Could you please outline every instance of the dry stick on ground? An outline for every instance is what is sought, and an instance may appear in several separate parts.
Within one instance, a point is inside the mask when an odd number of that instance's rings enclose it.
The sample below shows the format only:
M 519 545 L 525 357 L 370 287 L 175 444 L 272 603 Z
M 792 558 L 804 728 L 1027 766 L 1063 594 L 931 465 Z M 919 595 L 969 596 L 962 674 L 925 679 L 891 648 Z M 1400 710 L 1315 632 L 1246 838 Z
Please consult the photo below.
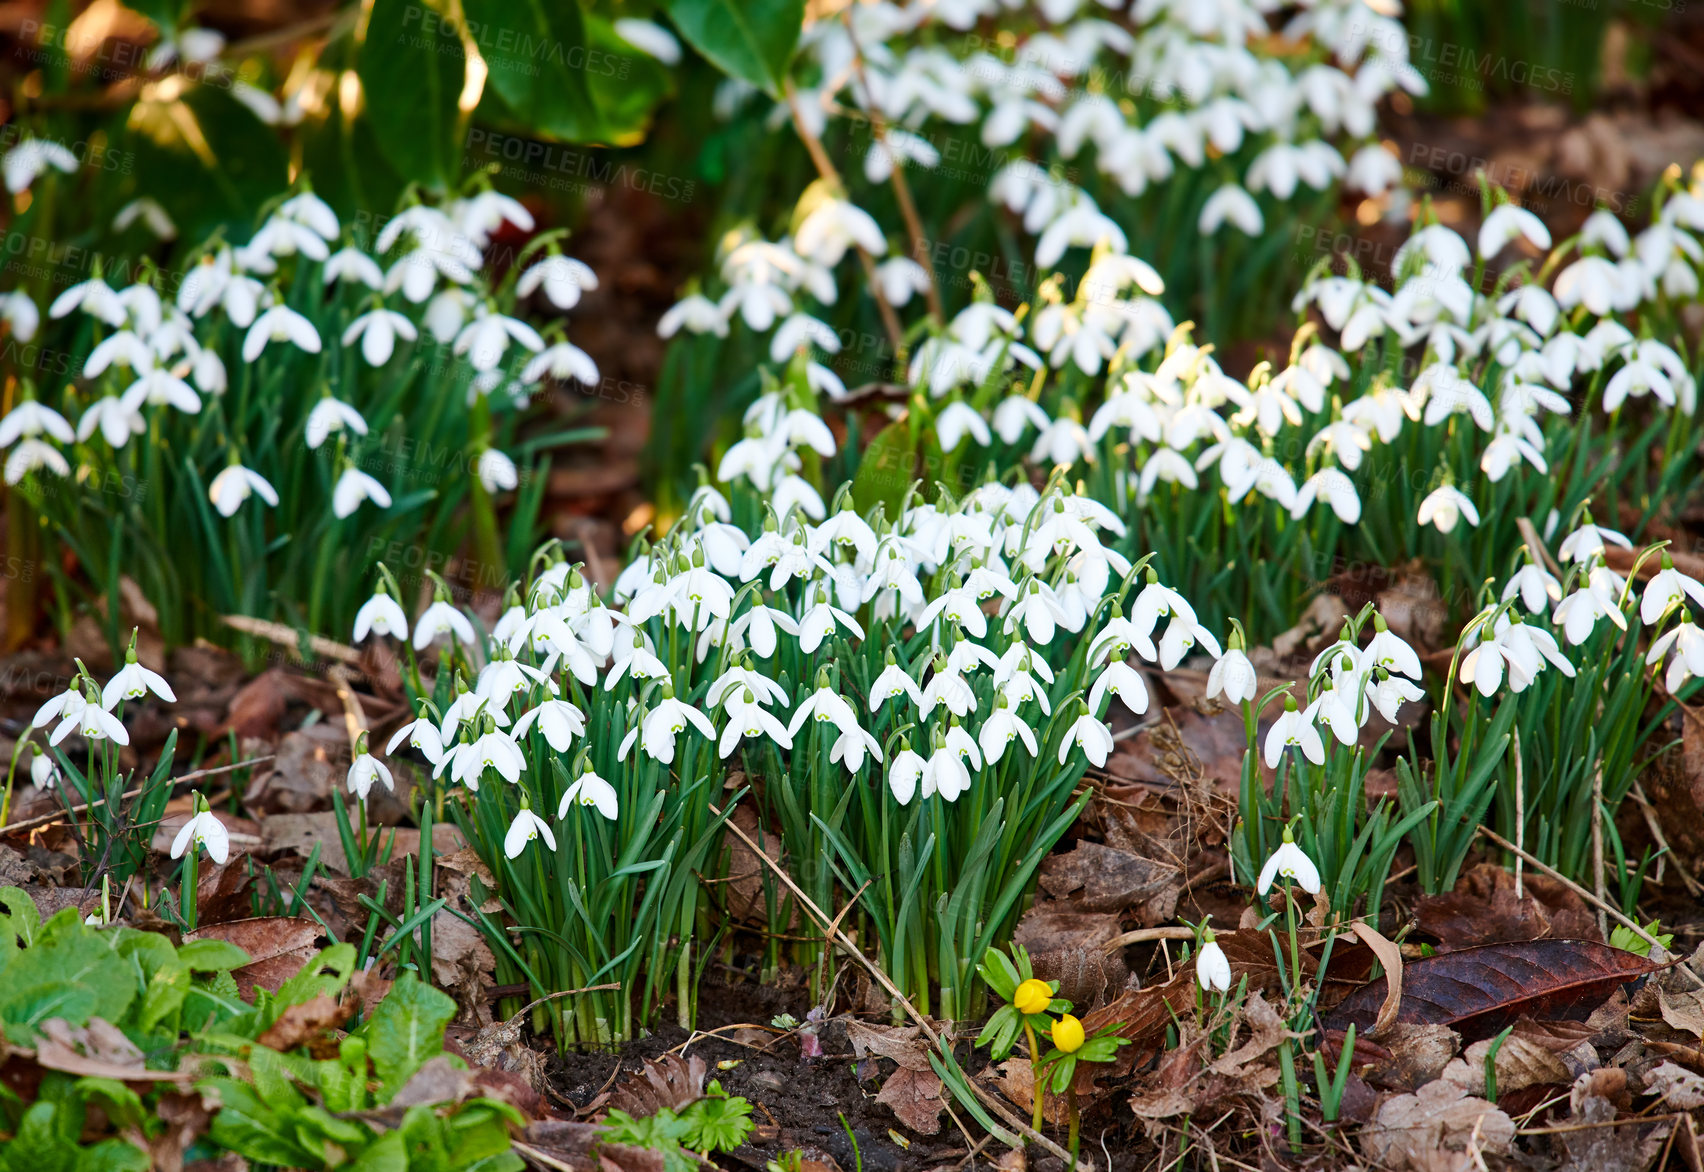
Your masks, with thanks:
M 1606 940 L 1609 934 L 1607 918 L 1603 909 L 1608 907 L 1604 855 L 1601 763 L 1593 771 L 1592 796 L 1593 802 L 1591 830 L 1594 876 L 1594 887 L 1599 908 L 1598 919 L 1600 933 Z
M 1515 775 L 1515 826 L 1517 848 L 1524 848 L 1524 819 L 1525 815 L 1524 794 L 1524 780 L 1521 748 L 1518 727 L 1512 730 L 1513 739 L 1512 743 Z M 1524 860 L 1518 853 L 1514 869 L 1515 885 L 1515 896 L 1518 901 L 1524 898 L 1523 876 Z
M 220 621 L 237 631 L 266 639 L 283 647 L 295 648 L 300 645 L 299 632 L 286 625 L 242 615 L 223 615 Z M 306 645 L 314 654 L 357 666 L 361 661 L 361 653 L 353 647 L 321 636 L 309 635 Z
M 1582 886 L 1518 847 L 1488 827 L 1481 826 L 1478 833 L 1500 846 L 1515 853 L 1538 871 L 1560 882 L 1577 895 L 1654 947 L 1667 951 L 1665 947 L 1640 925 Z M 1704 989 L 1704 978 L 1683 963 L 1678 969 L 1700 989 Z
M 837 198 L 845 198 L 847 194 L 845 186 L 817 136 L 809 129 L 801 113 L 796 89 L 790 79 L 785 84 L 785 94 L 796 130 L 804 144 L 820 176 L 829 186 Z M 874 259 L 860 244 L 855 246 L 866 273 L 870 293 L 875 301 L 897 362 L 903 363 L 905 351 L 904 332 L 895 310 L 887 300 L 878 280 Z
M 92 802 L 53 812 L 0 828 L 0 834 L 11 835 L 54 823 L 69 817 L 106 804 L 109 799 L 101 798 Z M 230 772 L 274 760 L 274 755 L 265 755 L 232 764 L 196 771 L 171 779 L 168 784 L 174 788 L 181 783 Z M 119 800 L 127 800 L 141 795 L 146 787 L 140 787 L 121 794 Z
M 837 944 L 858 963 L 862 965 L 902 1008 L 932 1044 L 939 1046 L 941 1037 L 928 1020 L 897 987 L 883 969 L 843 932 L 836 928 L 831 933 L 831 942 Z M 1070 1153 L 1014 1115 L 1004 1103 L 984 1089 L 966 1074 L 966 1084 L 983 1104 L 1013 1130 L 1062 1160 L 1071 1161 Z M 772 859 L 750 835 L 729 818 L 726 824 L 776 876 L 799 901 L 801 906 L 824 928 L 830 927 L 830 919 L 793 880 L 777 860 Z M 1079 1158 L 1076 1167 L 1083 1172 L 1095 1172 L 1094 1165 Z M 709 809 L 720 818 L 723 812 L 712 804 Z

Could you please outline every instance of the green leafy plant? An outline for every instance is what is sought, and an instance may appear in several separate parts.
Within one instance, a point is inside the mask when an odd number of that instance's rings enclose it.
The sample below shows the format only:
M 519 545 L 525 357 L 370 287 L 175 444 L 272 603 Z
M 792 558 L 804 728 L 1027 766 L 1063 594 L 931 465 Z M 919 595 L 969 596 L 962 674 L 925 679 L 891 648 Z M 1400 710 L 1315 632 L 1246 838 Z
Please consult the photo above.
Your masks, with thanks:
M 729 1097 L 716 1080 L 710 1080 L 704 1096 L 679 1110 L 663 1108 L 653 1114 L 637 1118 L 622 1110 L 611 1110 L 600 1127 L 600 1142 L 644 1148 L 662 1155 L 665 1172 L 692 1172 L 712 1153 L 731 1152 L 742 1144 L 753 1128 L 752 1107 L 744 1097 Z

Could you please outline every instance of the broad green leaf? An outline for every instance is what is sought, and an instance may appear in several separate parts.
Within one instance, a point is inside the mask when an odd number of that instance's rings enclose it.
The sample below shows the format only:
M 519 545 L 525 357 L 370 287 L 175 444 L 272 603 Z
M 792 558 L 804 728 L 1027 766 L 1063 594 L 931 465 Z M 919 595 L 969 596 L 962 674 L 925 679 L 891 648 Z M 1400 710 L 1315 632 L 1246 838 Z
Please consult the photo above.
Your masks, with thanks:
M 52 1102 L 38 1101 L 25 1111 L 13 1136 L 0 1149 L 0 1170 L 7 1172 L 72 1172 L 76 1169 L 78 1153 L 73 1143 L 67 1141 L 60 1132 L 59 1108 Z
M 178 957 L 183 966 L 195 972 L 213 972 L 239 968 L 249 963 L 250 957 L 245 950 L 230 942 L 213 939 L 199 939 L 183 944 L 178 951 Z
M 785 71 L 801 31 L 805 5 L 803 0 L 664 0 L 669 14 L 684 37 L 722 71 L 755 84 L 776 98 L 780 96 Z
M 358 1158 L 348 1166 L 348 1172 L 408 1172 L 410 1163 L 402 1132 L 391 1130 L 367 1146 Z
M 601 123 L 588 82 L 589 72 L 603 64 L 592 56 L 579 3 L 574 0 L 463 0 L 463 7 L 477 34 L 477 42 L 488 69 L 486 83 L 523 122 L 549 135 L 579 141 L 600 140 Z
M 373 125 L 378 149 L 403 178 L 441 189 L 452 185 L 460 175 L 459 99 L 465 80 L 466 62 L 464 49 L 455 28 L 442 12 L 418 0 L 374 0 L 358 65 L 368 119 Z
M 915 451 L 911 446 L 909 421 L 902 419 L 884 427 L 871 441 L 862 456 L 853 482 L 852 493 L 854 503 L 859 513 L 866 513 L 878 503 L 886 504 L 888 517 L 896 516 L 900 505 L 915 476 L 916 460 Z
M 220 1078 L 202 1081 L 197 1090 L 216 1093 L 221 1108 L 214 1114 L 209 1134 L 213 1141 L 255 1162 L 292 1166 L 303 1164 L 305 1154 L 294 1141 L 287 1117 L 263 1101 L 253 1088 L 235 1079 Z
M 148 1154 L 130 1143 L 119 1139 L 109 1139 L 80 1150 L 75 1167 L 78 1172 L 147 1172 L 153 1166 Z
M 53 1016 L 63 1017 L 75 1027 L 95 1015 L 118 1023 L 138 992 L 134 971 L 98 934 L 86 932 L 45 939 L 18 954 L 6 971 L 4 987 L 0 989 L 0 1018 L 9 1036 L 20 1041 L 32 1038 L 39 1023 Z
M 442 1050 L 445 1028 L 455 1015 L 457 1003 L 447 995 L 423 983 L 410 974 L 397 981 L 375 1010 L 368 1026 L 369 1055 L 383 1089 L 380 1093 L 385 1101 L 406 1083 L 419 1067 Z

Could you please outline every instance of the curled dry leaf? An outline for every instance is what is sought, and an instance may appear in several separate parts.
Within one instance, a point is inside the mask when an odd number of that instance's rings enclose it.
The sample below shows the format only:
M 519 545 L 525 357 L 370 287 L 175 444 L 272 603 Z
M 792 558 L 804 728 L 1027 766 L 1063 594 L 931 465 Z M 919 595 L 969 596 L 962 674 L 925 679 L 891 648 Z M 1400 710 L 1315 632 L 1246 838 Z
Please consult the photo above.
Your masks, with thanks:
M 336 1054 L 336 1042 L 332 1040 L 327 1050 L 327 1034 L 342 1027 L 354 1013 L 353 1001 L 343 1003 L 324 994 L 320 994 L 310 1000 L 289 1006 L 257 1040 L 260 1044 L 282 1052 L 306 1045 L 314 1058 L 329 1058 Z
M 1469 1039 L 1490 1037 L 1525 1014 L 1534 1018 L 1583 1017 L 1610 997 L 1620 986 L 1663 967 L 1645 957 L 1588 941 L 1542 940 L 1493 944 L 1409 961 L 1405 964 L 1403 998 L 1396 1021 L 1451 1025 Z M 1328 1028 L 1343 1029 L 1352 1022 L 1362 1031 L 1373 1025 L 1386 999 L 1386 981 L 1381 977 L 1348 996 L 1326 1017 Z
M 1646 1074 L 1646 1093 L 1660 1098 L 1664 1106 L 1673 1109 L 1689 1111 L 1704 1107 L 1704 1077 L 1673 1062 L 1664 1062 Z
M 928 1043 L 917 1026 L 900 1027 L 871 1025 L 853 1019 L 846 1024 L 855 1055 L 862 1061 L 873 1056 L 891 1059 L 899 1068 L 885 1079 L 876 1100 L 890 1107 L 905 1126 L 922 1135 L 934 1135 L 939 1129 L 939 1115 L 943 1107 L 943 1084 L 934 1071 L 928 1056 Z
M 1439 1077 L 1460 1049 L 1460 1036 L 1447 1026 L 1397 1022 L 1377 1041 L 1357 1039 L 1354 1061 L 1366 1083 L 1383 1088 L 1410 1093 Z M 1331 1036 L 1340 1047 L 1342 1036 L 1340 1031 L 1332 1031 Z
M 639 1070 L 625 1075 L 610 1094 L 607 1104 L 610 1109 L 620 1109 L 637 1118 L 651 1116 L 664 1109 L 679 1112 L 703 1097 L 708 1065 L 702 1057 L 694 1054 L 689 1060 L 671 1052 L 654 1059 L 647 1059 Z
M 1119 949 L 1109 953 L 1105 946 L 1120 934 L 1120 919 L 1113 913 L 1086 913 L 1063 909 L 1075 907 L 1075 901 L 1042 900 L 1023 914 L 1016 931 L 1014 942 L 1028 950 L 1036 976 L 1043 980 L 1059 982 L 1058 995 L 1081 1008 L 1093 1008 L 1105 1003 L 1108 996 L 1123 988 L 1131 974 Z
M 232 975 L 244 1000 L 253 1000 L 255 988 L 263 988 L 273 993 L 316 954 L 322 930 L 317 922 L 309 918 L 277 916 L 237 920 L 200 929 L 185 936 L 185 940 L 216 939 L 237 945 L 250 955 L 250 963 L 233 971 Z
M 1523 876 L 1521 892 L 1517 895 L 1514 873 L 1496 863 L 1480 863 L 1461 876 L 1452 892 L 1420 898 L 1414 911 L 1419 932 L 1436 940 L 1440 952 L 1505 941 L 1526 941 L 1550 938 L 1599 940 L 1596 917 L 1576 894 L 1559 882 L 1537 873 Z
M 1361 1137 L 1362 1148 L 1374 1166 L 1395 1170 L 1410 1169 L 1414 1172 L 1427 1172 L 1436 1167 L 1435 1157 L 1442 1149 L 1467 1153 L 1471 1147 L 1481 1156 L 1508 1152 L 1515 1134 L 1514 1121 L 1489 1101 L 1468 1096 L 1460 1087 L 1441 1080 L 1426 1084 L 1417 1093 L 1396 1096 L 1383 1103 Z
M 1386 993 L 1369 1037 L 1381 1038 L 1395 1021 L 1402 1003 L 1403 972 L 1403 959 L 1399 948 L 1369 925 L 1361 921 L 1353 921 L 1350 929 L 1373 952 L 1384 971 Z
M 93 1017 L 84 1027 L 72 1027 L 64 1019 L 54 1018 L 42 1023 L 34 1059 L 39 1066 L 79 1077 L 110 1079 L 120 1081 L 192 1081 L 197 1075 L 193 1068 L 170 1071 L 148 1070 L 143 1054 L 120 1030 L 100 1017 Z

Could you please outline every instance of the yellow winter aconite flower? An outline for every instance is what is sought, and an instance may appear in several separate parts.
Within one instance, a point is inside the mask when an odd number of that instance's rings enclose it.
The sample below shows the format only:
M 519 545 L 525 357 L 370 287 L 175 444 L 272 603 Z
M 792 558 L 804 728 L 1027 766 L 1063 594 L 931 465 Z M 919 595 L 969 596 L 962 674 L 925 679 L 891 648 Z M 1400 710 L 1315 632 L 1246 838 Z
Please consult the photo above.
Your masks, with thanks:
M 1065 1014 L 1052 1025 L 1052 1037 L 1055 1047 L 1064 1054 L 1075 1053 L 1084 1044 L 1085 1038 L 1084 1027 L 1078 1018 L 1070 1014 Z
M 1014 992 L 1012 1002 L 1019 1012 L 1027 1015 L 1040 1014 L 1045 1012 L 1052 999 L 1052 991 L 1046 982 L 1032 978 L 1021 983 Z

